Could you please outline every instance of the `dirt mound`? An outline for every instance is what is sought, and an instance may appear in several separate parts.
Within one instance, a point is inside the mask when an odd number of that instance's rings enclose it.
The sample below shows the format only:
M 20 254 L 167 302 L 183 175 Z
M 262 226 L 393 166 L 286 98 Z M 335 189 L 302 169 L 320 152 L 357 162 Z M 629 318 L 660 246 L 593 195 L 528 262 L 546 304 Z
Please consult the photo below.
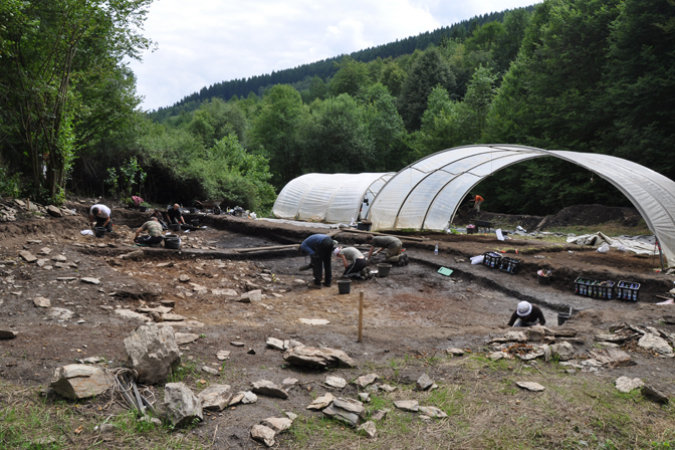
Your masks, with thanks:
M 611 207 L 595 204 L 588 205 L 576 205 L 564 208 L 555 215 L 546 216 L 542 222 L 538 225 L 539 230 L 548 227 L 572 226 L 583 225 L 594 225 L 612 222 L 625 226 L 637 226 L 641 220 L 641 216 L 634 208 L 622 207 Z

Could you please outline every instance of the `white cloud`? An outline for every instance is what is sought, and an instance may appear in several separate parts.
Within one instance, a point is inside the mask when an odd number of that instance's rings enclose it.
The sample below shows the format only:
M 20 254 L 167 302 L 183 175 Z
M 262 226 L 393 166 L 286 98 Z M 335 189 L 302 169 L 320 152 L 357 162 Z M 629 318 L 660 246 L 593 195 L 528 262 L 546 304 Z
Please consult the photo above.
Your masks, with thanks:
M 133 61 L 130 65 L 138 78 L 137 92 L 145 98 L 142 107 L 146 109 L 168 106 L 203 87 L 219 82 L 269 73 L 383 44 L 459 22 L 477 15 L 530 4 L 538 0 L 473 0 L 466 2 L 450 2 L 438 0 L 286 0 L 282 2 L 267 0 L 251 0 L 243 2 L 211 0 L 188 2 L 181 0 L 158 0 L 151 6 L 144 34 L 156 42 L 159 50 L 144 55 L 142 62 Z

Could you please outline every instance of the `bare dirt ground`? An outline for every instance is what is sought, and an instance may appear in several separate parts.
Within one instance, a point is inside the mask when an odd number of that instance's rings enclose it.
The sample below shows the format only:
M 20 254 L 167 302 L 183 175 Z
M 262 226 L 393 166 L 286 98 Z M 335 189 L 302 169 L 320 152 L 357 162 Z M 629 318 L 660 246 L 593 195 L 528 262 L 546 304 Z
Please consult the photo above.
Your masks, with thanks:
M 654 304 L 673 286 L 673 276 L 655 272 L 656 261 L 616 251 L 601 254 L 592 250 L 532 240 L 498 241 L 494 235 L 456 235 L 420 232 L 404 242 L 412 264 L 393 268 L 389 277 L 353 282 L 350 295 L 339 295 L 337 285 L 313 291 L 297 280 L 310 281 L 311 273 L 297 270 L 306 261 L 297 252 L 285 250 L 239 254 L 232 249 L 299 243 L 306 235 L 324 230 L 223 216 L 194 215 L 205 228 L 182 234 L 182 250 L 143 248 L 144 255 L 136 259 L 119 258 L 135 249 L 132 230 L 145 220 L 144 213 L 114 208 L 115 234 L 100 239 L 79 234 L 88 226 L 84 215 L 88 202 L 70 202 L 79 215 L 60 218 L 21 218 L 16 222 L 0 224 L 0 328 L 15 330 L 17 338 L 0 341 L 0 380 L 27 388 L 47 385 L 57 367 L 91 356 L 103 356 L 109 367 L 121 366 L 127 361 L 122 340 L 142 322 L 120 316 L 114 310 L 158 305 L 162 300 L 175 302 L 174 312 L 187 319 L 176 324 L 176 330 L 197 333 L 202 338 L 181 348 L 185 370 L 195 391 L 211 382 L 230 383 L 234 392 L 248 389 L 252 381 L 264 378 L 279 383 L 289 376 L 301 380 L 285 402 L 260 396 L 257 404 L 233 408 L 206 417 L 205 423 L 189 432 L 198 446 L 219 448 L 256 447 L 248 435 L 251 425 L 286 410 L 306 416 L 305 406 L 323 390 L 324 372 L 304 372 L 285 366 L 280 352 L 265 347 L 266 338 L 296 339 L 306 344 L 343 349 L 360 364 L 358 369 L 334 371 L 349 380 L 376 368 L 380 376 L 399 383 L 413 383 L 424 367 L 410 365 L 407 370 L 397 371 L 393 360 L 440 357 L 448 347 L 459 347 L 480 354 L 489 338 L 507 332 L 506 323 L 519 300 L 526 299 L 542 305 L 550 328 L 557 328 L 557 313 L 573 307 L 578 313 L 560 328 L 575 330 L 582 345 L 593 347 L 593 336 L 623 322 L 644 326 L 657 325 L 673 334 L 675 327 L 667 319 L 675 315 L 675 307 Z M 574 279 L 582 274 L 588 278 L 640 281 L 640 302 L 604 301 L 573 295 Z M 674 362 L 633 348 L 634 366 L 603 371 L 604 378 L 626 374 L 645 378 L 672 397 Z M 488 251 L 501 251 L 522 261 L 520 273 L 513 275 L 470 264 L 469 257 Z M 221 293 L 226 288 L 241 293 L 260 288 L 264 294 L 261 302 L 241 303 Z M 342 232 L 334 237 L 342 243 L 365 247 L 364 233 Z M 356 343 L 359 293 L 365 300 L 363 343 Z M 554 282 L 548 287 L 538 283 L 536 272 L 541 268 L 553 270 Z M 440 379 L 452 379 L 453 368 L 426 368 Z M 26 249 L 43 260 L 40 264 L 23 262 L 18 253 Z M 92 431 L 75 446 L 101 445 Z M 50 299 L 51 308 L 35 307 L 33 301 L 37 296 Z M 218 350 L 230 350 L 230 359 L 223 364 L 215 358 Z M 327 319 L 328 325 L 305 325 L 301 319 Z M 216 377 L 200 371 L 205 364 L 221 371 Z M 441 265 L 455 270 L 449 278 L 436 273 Z M 292 448 L 299 443 L 287 437 L 279 445 Z M 81 282 L 82 277 L 98 277 L 99 285 Z M 73 312 L 72 318 L 59 317 L 59 307 Z M 350 385 L 341 395 L 356 394 L 356 389 Z M 126 447 L 112 436 L 107 444 Z M 333 264 L 334 281 L 343 270 Z M 421 445 L 393 445 L 399 448 L 425 447 Z M 244 347 L 231 346 L 232 341 L 243 341 Z M 52 258 L 64 255 L 62 265 Z M 432 251 L 438 243 L 438 256 Z

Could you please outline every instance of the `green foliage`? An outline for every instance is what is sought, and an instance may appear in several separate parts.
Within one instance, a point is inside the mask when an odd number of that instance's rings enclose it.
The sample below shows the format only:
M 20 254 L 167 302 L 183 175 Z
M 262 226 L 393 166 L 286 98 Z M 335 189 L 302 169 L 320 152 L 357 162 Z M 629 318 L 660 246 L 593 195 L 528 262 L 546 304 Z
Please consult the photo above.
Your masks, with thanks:
M 5 167 L 0 167 L 0 197 L 19 197 L 21 193 L 21 187 L 19 174 L 15 173 L 10 176 L 8 171 Z
M 107 169 L 107 177 L 105 182 L 109 189 L 110 193 L 116 196 L 120 199 L 129 199 L 132 195 L 140 192 L 140 188 L 143 184 L 147 175 L 138 162 L 136 157 L 132 157 L 124 164 L 117 168 L 111 167 Z

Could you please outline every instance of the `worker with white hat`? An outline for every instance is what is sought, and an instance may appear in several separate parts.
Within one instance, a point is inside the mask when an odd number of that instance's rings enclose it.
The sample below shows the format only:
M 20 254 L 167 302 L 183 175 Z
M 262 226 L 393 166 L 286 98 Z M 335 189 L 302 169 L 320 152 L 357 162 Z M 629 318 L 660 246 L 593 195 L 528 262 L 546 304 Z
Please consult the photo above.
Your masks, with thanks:
M 522 301 L 518 303 L 516 310 L 512 315 L 507 326 L 522 327 L 527 327 L 539 324 L 541 325 L 545 325 L 545 318 L 541 309 L 537 306 L 526 301 Z

